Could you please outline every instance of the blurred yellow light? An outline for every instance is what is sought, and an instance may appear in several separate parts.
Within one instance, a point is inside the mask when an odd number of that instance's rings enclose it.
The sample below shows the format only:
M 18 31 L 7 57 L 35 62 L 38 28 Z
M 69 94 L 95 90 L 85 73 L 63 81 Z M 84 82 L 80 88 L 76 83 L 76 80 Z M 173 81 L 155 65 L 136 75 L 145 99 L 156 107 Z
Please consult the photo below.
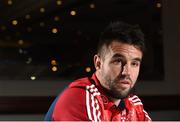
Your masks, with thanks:
M 57 67 L 55 66 L 53 66 L 52 69 L 52 71 L 56 72 L 57 71 Z
M 23 52 L 23 50 L 21 49 L 19 49 L 19 53 L 22 54 Z
M 40 26 L 43 27 L 45 26 L 45 23 L 44 22 L 40 22 Z
M 161 6 L 161 3 L 157 3 L 156 6 L 158 8 L 162 7 Z
M 85 71 L 86 69 L 86 72 L 91 72 L 91 68 L 90 67 L 86 67 Z
M 76 11 L 73 10 L 69 13 L 73 16 L 77 15 L 76 14 Z
M 18 23 L 18 21 L 17 20 L 13 20 L 12 23 L 13 25 L 17 25 Z
M 57 5 L 61 5 L 62 3 L 62 1 L 61 0 L 57 0 L 56 3 Z
M 59 21 L 60 17 L 59 19 L 59 16 L 55 16 L 54 19 L 55 21 Z
M 24 43 L 24 41 L 22 40 L 18 40 L 18 44 L 21 45 L 25 44 Z
M 51 60 L 51 64 L 53 65 L 57 65 L 57 61 L 55 60 Z
M 8 5 L 12 5 L 13 1 L 12 3 L 12 0 L 9 0 L 7 1 Z
M 32 31 L 32 28 L 31 27 L 27 27 L 27 31 L 30 32 Z
M 93 8 L 91 9 L 95 8 L 95 4 L 90 4 L 90 8 Z
M 7 40 L 11 40 L 11 37 L 10 36 L 6 36 L 5 39 Z
M 35 80 L 37 78 L 34 76 L 29 77 L 32 79 L 30 80 Z
M 32 17 L 28 14 L 26 15 L 25 16 L 26 19 L 30 19 Z
M 45 12 L 45 8 L 40 8 L 40 12 L 43 13 Z
M 28 64 L 30 64 L 32 62 L 32 58 L 30 57 L 29 56 L 26 62 Z
M 53 28 L 52 31 L 52 33 L 57 33 L 58 31 L 58 29 L 57 28 Z
M 1 31 L 2 29 L 3 31 L 6 30 L 6 26 L 2 25 L 1 27 Z
M 15 35 L 18 36 L 20 36 L 22 34 L 18 31 L 16 31 Z

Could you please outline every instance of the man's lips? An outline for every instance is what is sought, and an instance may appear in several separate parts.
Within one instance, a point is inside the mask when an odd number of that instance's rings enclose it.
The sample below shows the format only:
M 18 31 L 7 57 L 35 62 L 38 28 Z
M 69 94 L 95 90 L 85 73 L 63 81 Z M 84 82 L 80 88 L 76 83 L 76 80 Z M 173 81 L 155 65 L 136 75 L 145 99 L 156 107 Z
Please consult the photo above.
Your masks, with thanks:
M 130 81 L 126 80 L 120 80 L 120 83 L 125 84 L 129 84 L 130 86 Z
M 119 87 L 129 88 L 131 84 L 131 82 L 127 80 L 121 80 L 117 83 L 121 86 Z

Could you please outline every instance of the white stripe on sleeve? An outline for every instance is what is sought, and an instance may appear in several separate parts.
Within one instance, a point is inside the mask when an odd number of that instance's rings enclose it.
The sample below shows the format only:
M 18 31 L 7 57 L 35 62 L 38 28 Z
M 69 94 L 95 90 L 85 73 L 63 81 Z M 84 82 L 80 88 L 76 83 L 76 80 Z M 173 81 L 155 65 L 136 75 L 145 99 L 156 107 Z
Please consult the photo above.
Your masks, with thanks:
M 88 117 L 91 121 L 92 119 L 90 107 L 89 100 L 89 92 L 90 91 L 86 90 L 86 105 Z
M 99 93 L 97 88 L 93 85 L 89 86 L 87 86 L 86 89 L 86 107 L 89 120 L 93 121 L 94 122 L 101 121 L 100 118 L 101 113 L 99 109 L 100 107 L 99 108 L 99 103 L 96 97 L 94 97 L 100 95 L 100 93 Z

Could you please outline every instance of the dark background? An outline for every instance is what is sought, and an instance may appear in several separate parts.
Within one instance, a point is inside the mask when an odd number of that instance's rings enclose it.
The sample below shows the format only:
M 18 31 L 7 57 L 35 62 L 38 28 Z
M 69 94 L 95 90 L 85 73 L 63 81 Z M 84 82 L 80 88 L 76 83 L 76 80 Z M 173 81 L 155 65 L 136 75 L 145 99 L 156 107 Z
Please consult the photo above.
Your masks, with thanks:
M 149 81 L 156 80 L 160 81 L 164 79 L 163 47 L 161 20 L 161 5 L 160 0 L 111 0 L 107 1 L 101 0 L 63 0 L 65 1 L 55 0 L 0 0 L 0 65 L 0 80 L 31 80 L 31 75 L 37 78 L 34 80 L 48 80 L 73 79 L 92 74 L 94 70 L 93 61 L 93 56 L 95 53 L 99 35 L 106 25 L 113 21 L 118 20 L 127 22 L 131 24 L 139 24 L 145 34 L 147 49 L 143 62 L 139 79 L 145 81 Z M 69 15 L 72 10 L 77 11 L 75 16 Z M 57 71 L 54 72 L 50 69 L 54 66 L 57 66 Z M 53 28 L 57 28 L 57 33 L 52 33 Z M 51 60 L 56 60 L 56 65 L 51 64 Z M 89 72 L 85 72 L 88 66 L 92 70 Z M 12 24 L 13 19 L 17 21 L 17 25 Z M 44 8 L 44 13 L 39 11 Z
M 92 74 L 94 70 L 92 62 L 92 58 L 95 52 L 99 34 L 109 22 L 116 20 L 121 20 L 133 24 L 139 24 L 146 35 L 147 51 L 144 58 L 139 79 L 145 82 L 137 82 L 137 92 L 143 103 L 146 110 L 154 121 L 159 120 L 180 120 L 179 115 L 180 106 L 179 105 L 179 98 L 180 94 L 179 87 L 180 86 L 179 67 L 180 57 L 178 52 L 179 48 L 180 31 L 179 26 L 180 18 L 178 14 L 180 2 L 179 0 L 108 0 L 110 1 L 102 0 L 36 0 L 1 0 L 0 3 L 0 87 L 0 120 L 37 120 L 43 120 L 44 116 L 55 97 L 64 89 L 71 80 L 70 79 Z M 55 73 L 50 69 L 55 66 L 59 69 Z M 77 12 L 75 16 L 70 15 L 71 9 Z M 58 33 L 52 33 L 52 28 L 58 28 Z M 17 20 L 18 24 L 13 26 L 12 20 Z M 90 67 L 92 72 L 86 72 L 85 68 Z M 50 64 L 53 58 L 57 63 L 54 65 Z M 39 12 L 43 7 L 46 12 Z M 30 76 L 36 77 L 35 81 L 29 81 L 34 79 Z M 61 2 L 61 6 L 56 4 Z M 93 3 L 95 7 L 91 8 Z

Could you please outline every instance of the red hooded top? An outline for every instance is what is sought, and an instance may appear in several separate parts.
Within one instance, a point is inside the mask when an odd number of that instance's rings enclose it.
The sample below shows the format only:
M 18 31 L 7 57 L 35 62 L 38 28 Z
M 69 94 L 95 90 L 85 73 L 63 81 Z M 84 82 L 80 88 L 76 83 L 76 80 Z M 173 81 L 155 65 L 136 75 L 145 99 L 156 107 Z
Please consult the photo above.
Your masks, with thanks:
M 55 121 L 151 121 L 151 119 L 148 115 L 148 113 L 144 110 L 143 105 L 140 99 L 135 95 L 130 95 L 126 98 L 122 99 L 119 105 L 120 106 L 116 106 L 108 97 L 103 90 L 103 89 L 98 80 L 95 74 L 90 78 L 82 78 L 75 81 L 71 83 L 67 89 L 62 93 L 56 103 L 53 113 L 52 120 Z

